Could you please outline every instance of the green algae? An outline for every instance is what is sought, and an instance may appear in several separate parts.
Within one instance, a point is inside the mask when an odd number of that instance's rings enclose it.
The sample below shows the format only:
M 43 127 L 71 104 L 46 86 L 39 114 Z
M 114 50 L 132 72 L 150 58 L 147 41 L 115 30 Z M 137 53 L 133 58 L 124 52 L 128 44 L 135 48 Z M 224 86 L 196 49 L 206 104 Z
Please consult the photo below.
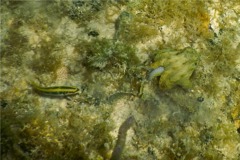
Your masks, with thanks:
M 146 40 L 148 38 L 156 35 L 157 33 L 158 35 L 158 31 L 157 29 L 146 24 L 139 23 L 138 20 L 139 20 L 137 16 L 139 15 L 134 15 L 125 11 L 121 13 L 116 21 L 115 26 L 116 29 L 115 36 L 114 38 L 118 40 L 131 42 L 132 43 L 136 43 L 140 41 Z
M 41 42 L 41 47 L 38 48 L 33 58 L 34 60 L 29 64 L 34 72 L 38 74 L 48 73 L 52 73 L 56 72 L 57 69 L 61 66 L 62 62 L 61 57 L 60 57 L 55 53 L 54 52 L 55 47 L 56 49 L 57 42 L 52 41 L 50 42 Z
M 156 36 L 157 35 L 162 33 L 162 27 L 167 26 L 173 26 L 175 30 L 179 30 L 179 28 L 183 28 L 190 36 L 191 34 L 191 39 L 195 39 L 199 37 L 207 38 L 212 37 L 211 31 L 209 33 L 208 27 L 210 20 L 207 9 L 203 1 L 168 1 L 170 2 L 162 1 L 149 0 L 145 0 L 140 2 L 136 1 L 133 1 L 128 4 L 128 8 L 120 15 L 117 22 L 118 30 L 118 34 L 120 39 L 135 43 L 141 41 L 145 41 Z M 179 40 L 178 37 L 175 37 L 174 42 L 169 42 L 173 44 Z
M 95 18 L 98 16 L 99 12 L 101 12 L 105 7 L 107 3 L 107 0 L 89 0 L 91 1 L 85 0 L 73 0 L 75 1 L 71 1 L 67 2 L 61 1 L 60 6 L 63 10 L 63 14 L 64 12 L 66 16 L 67 14 L 69 17 L 80 25 L 86 24 L 86 23 Z
M 124 43 L 120 42 L 112 42 L 112 40 L 104 39 L 100 40 L 96 40 L 92 41 L 90 45 L 91 47 L 86 51 L 88 56 L 86 62 L 87 60 L 86 64 L 91 67 L 97 68 L 101 70 L 114 67 L 118 67 L 122 68 L 127 65 L 127 68 L 132 65 L 136 65 L 139 61 L 135 54 L 136 49 L 133 47 Z
M 19 158 L 26 159 L 110 159 L 117 138 L 116 131 L 122 125 L 118 123 L 130 114 L 134 115 L 137 122 L 133 132 L 127 135 L 125 149 L 122 154 L 123 159 L 235 159 L 239 157 L 239 150 L 236 146 L 240 143 L 238 131 L 239 125 L 237 118 L 232 119 L 230 115 L 234 109 L 234 115 L 238 115 L 239 101 L 239 46 L 237 9 L 239 1 L 226 2 L 218 4 L 212 2 L 198 1 L 157 1 L 151 0 L 106 2 L 108 1 L 54 1 L 46 7 L 46 2 L 37 2 L 35 6 L 31 7 L 34 3 L 5 1 L 1 7 L 6 14 L 1 32 L 4 36 L 1 45 L 3 50 L 1 60 L 2 69 L 1 86 L 1 155 L 13 159 Z M 43 79 L 44 83 L 75 84 L 81 88 L 81 95 L 70 100 L 62 99 L 48 99 L 32 94 L 25 81 L 35 76 L 39 80 Z M 153 83 L 146 83 L 146 75 L 150 70 L 151 64 L 156 64 L 153 68 L 163 65 L 167 71 L 160 78 L 156 78 Z M 65 80 L 55 82 L 57 78 L 53 78 L 59 68 L 65 67 L 70 70 Z M 103 17 L 97 16 L 110 10 L 114 16 L 109 18 L 107 13 Z M 88 21 L 101 23 L 94 24 L 96 28 L 92 29 Z M 114 35 L 107 35 L 105 30 L 114 30 Z M 204 97 L 203 101 L 198 101 L 198 97 Z M 167 51 L 163 48 L 173 48 Z M 107 25 L 101 27 L 106 21 Z
M 154 69 L 160 67 L 160 66 L 164 68 L 164 70 L 159 80 L 159 84 L 161 89 L 169 89 L 177 85 L 179 85 L 185 88 L 189 88 L 192 86 L 190 80 L 190 78 L 193 73 L 193 72 L 197 66 L 197 62 L 199 58 L 199 54 L 193 49 L 189 47 L 179 51 L 170 49 L 161 50 L 156 52 L 156 55 L 154 59 L 154 63 L 152 64 L 152 68 Z

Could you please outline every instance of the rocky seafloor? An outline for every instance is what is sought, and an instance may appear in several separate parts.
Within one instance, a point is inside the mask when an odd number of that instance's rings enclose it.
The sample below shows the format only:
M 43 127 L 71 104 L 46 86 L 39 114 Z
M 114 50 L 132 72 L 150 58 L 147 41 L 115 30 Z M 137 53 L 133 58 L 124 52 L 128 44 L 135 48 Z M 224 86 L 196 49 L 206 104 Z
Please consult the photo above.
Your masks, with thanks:
M 223 0 L 198 1 L 200 0 L 184 1 L 174 0 L 170 1 L 158 0 L 70 0 L 30 1 L 1 0 L 1 43 L 0 72 L 1 136 L 1 159 L 6 160 L 23 159 L 46 160 L 73 160 L 77 159 L 90 160 L 122 159 L 127 160 L 172 160 L 176 159 L 213 160 L 217 159 L 236 160 L 240 158 L 240 4 L 238 0 L 227 1 Z M 76 90 L 78 94 L 68 95 Z

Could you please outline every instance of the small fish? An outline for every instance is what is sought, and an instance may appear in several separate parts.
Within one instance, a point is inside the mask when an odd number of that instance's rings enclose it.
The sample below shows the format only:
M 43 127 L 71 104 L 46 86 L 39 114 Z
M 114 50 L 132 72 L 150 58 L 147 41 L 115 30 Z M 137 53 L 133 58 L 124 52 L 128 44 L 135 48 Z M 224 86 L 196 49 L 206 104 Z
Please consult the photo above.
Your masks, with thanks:
M 34 83 L 30 83 L 30 84 L 35 92 L 36 92 L 42 95 L 48 96 L 59 97 L 70 96 L 78 94 L 79 89 L 75 87 L 69 86 L 61 86 L 45 87 L 41 87 L 37 85 Z

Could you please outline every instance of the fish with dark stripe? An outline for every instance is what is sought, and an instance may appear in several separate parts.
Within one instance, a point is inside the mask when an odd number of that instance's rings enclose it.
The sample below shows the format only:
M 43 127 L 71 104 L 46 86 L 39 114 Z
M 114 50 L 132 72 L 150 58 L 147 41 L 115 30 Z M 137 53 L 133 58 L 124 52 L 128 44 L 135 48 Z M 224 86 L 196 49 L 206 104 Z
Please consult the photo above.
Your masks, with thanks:
M 30 84 L 35 92 L 42 95 L 48 96 L 59 97 L 70 96 L 78 94 L 79 89 L 77 87 L 69 86 L 57 86 L 47 87 L 43 87 L 39 86 L 34 83 L 30 83 Z

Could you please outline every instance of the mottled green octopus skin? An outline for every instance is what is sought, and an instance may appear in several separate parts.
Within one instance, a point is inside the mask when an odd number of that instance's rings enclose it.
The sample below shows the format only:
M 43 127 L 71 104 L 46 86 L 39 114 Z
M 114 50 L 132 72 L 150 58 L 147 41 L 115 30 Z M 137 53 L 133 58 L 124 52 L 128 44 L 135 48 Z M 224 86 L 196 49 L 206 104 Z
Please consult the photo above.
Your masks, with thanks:
M 188 47 L 181 50 L 166 49 L 157 51 L 154 59 L 154 63 L 150 66 L 154 69 L 155 69 L 161 66 L 164 67 L 164 71 L 161 75 L 160 79 L 159 80 L 159 84 L 161 89 L 170 89 L 175 86 L 178 85 L 183 87 L 184 88 L 190 88 L 192 85 L 190 81 L 190 78 L 194 70 L 195 70 L 199 55 L 193 48 Z

